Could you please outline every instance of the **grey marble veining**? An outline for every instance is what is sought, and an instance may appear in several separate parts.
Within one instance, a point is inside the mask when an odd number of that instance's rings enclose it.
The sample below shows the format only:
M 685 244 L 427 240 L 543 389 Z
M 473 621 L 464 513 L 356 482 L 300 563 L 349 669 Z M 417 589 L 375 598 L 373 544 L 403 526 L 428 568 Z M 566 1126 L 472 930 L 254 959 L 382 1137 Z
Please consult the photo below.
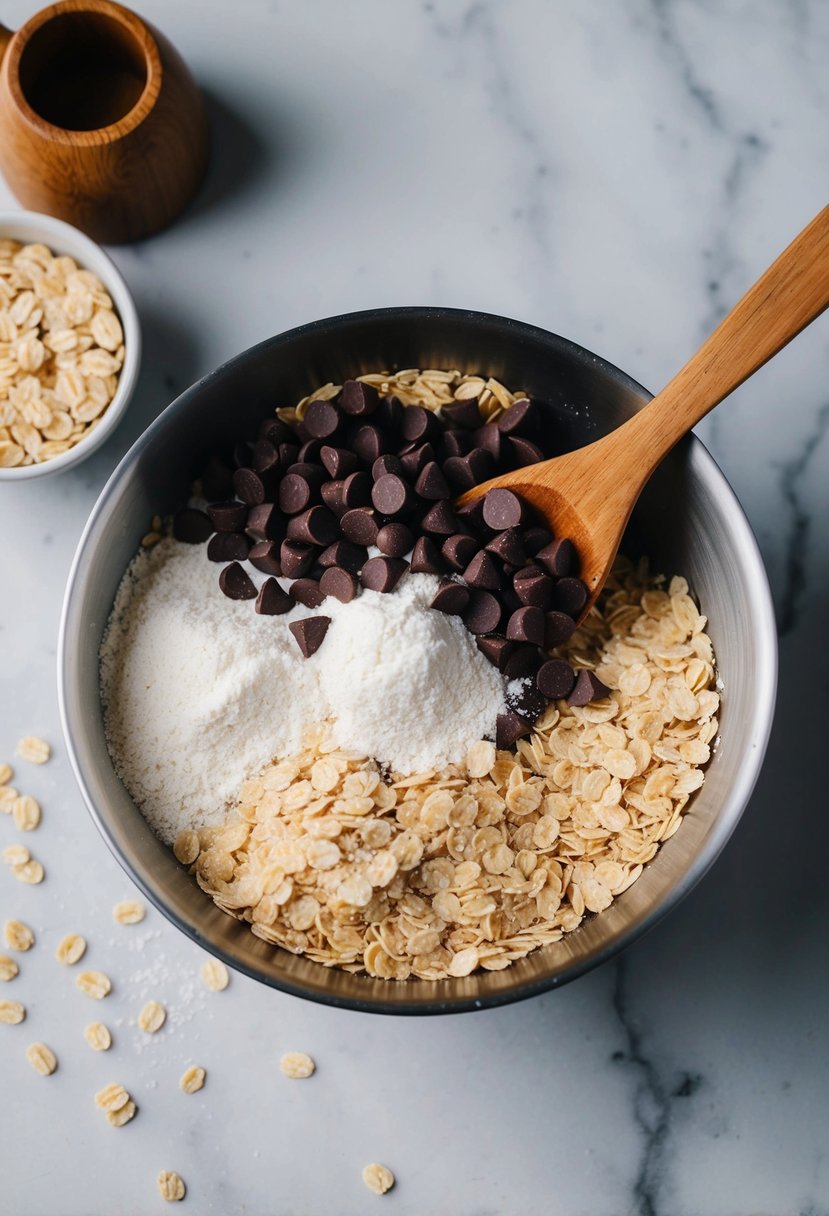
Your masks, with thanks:
M 209 994 L 197 982 L 198 952 L 155 913 L 130 930 L 111 922 L 111 905 L 132 891 L 81 807 L 59 738 L 53 671 L 60 598 L 74 547 L 97 492 L 127 446 L 180 390 L 216 364 L 273 332 L 343 310 L 409 302 L 469 306 L 531 320 L 592 348 L 658 390 L 756 276 L 826 200 L 829 10 L 823 0 L 586 0 L 578 5 L 541 0 L 352 0 L 244 0 L 232 14 L 216 0 L 144 0 L 140 9 L 179 46 L 208 93 L 215 142 L 214 168 L 196 205 L 166 234 L 114 252 L 145 322 L 146 353 L 137 395 L 122 429 L 83 467 L 58 479 L 0 489 L 0 759 L 30 730 L 56 741 L 55 761 L 15 780 L 43 800 L 44 822 L 30 844 L 49 872 L 42 888 L 24 887 L 0 872 L 0 919 L 17 915 L 37 928 L 38 948 L 21 957 L 21 976 L 1 994 L 28 1005 L 25 1024 L 0 1030 L 0 1212 L 41 1216 L 158 1211 L 156 1172 L 175 1168 L 188 1181 L 187 1209 L 207 1213 L 365 1213 L 549 1216 L 825 1216 L 829 1211 L 829 972 L 825 851 L 826 611 L 829 598 L 829 321 L 820 320 L 699 428 L 746 506 L 769 568 L 781 632 L 780 705 L 765 769 L 749 809 L 721 860 L 679 910 L 620 958 L 565 989 L 511 1008 L 449 1020 L 382 1020 L 310 1006 L 235 977 L 227 993 Z M 113 975 L 114 995 L 93 1007 L 52 955 L 67 930 L 89 937 L 88 963 Z M 106 1127 L 91 1094 L 113 1079 L 135 1092 L 141 1116 L 119 1132 Z M 57 1051 L 61 1068 L 52 1079 L 36 1077 L 22 1056 L 26 1044 L 41 1037 Z M 278 1055 L 295 1048 L 315 1055 L 318 1075 L 298 1085 L 280 1077 Z M 134 1018 L 149 996 L 169 1004 L 170 1026 L 143 1043 Z M 371 1159 L 388 1163 L 399 1186 L 380 1201 L 364 1190 L 359 1171 Z M 99 1015 L 114 1028 L 114 1050 L 95 1056 L 82 1041 L 82 1026 Z M 190 1061 L 209 1069 L 204 1092 L 185 1098 L 176 1081 Z M 31 4 L 8 0 L 3 20 L 13 26 L 28 17 Z M 1 845 L 15 838 L 11 823 L 0 823 Z M 0 207 L 14 203 L 0 184 Z

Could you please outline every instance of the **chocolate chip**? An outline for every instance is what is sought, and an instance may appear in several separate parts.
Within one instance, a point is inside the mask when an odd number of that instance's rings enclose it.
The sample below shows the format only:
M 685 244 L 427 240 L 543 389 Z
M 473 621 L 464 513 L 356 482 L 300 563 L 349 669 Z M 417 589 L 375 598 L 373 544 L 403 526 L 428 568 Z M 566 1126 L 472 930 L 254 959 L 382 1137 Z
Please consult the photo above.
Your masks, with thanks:
M 317 553 L 313 546 L 290 540 L 285 540 L 280 546 L 280 560 L 283 573 L 286 578 L 298 578 L 308 574 L 316 559 Z
M 233 485 L 236 496 L 248 505 L 257 505 L 266 501 L 272 501 L 276 484 L 275 473 L 256 472 L 253 468 L 238 468 L 233 475 Z
M 482 420 L 480 412 L 478 398 L 472 398 L 456 402 L 441 407 L 441 418 L 463 429 L 474 430 L 480 427 Z
M 294 439 L 294 433 L 288 424 L 277 418 L 265 418 L 261 424 L 259 430 L 259 439 L 266 439 L 278 449 L 279 445 L 283 443 L 292 443 Z
M 381 399 L 377 407 L 376 418 L 378 425 L 394 435 L 401 432 L 405 412 L 405 408 L 400 400 L 394 394 Z
M 348 510 L 339 520 L 341 533 L 347 540 L 362 546 L 369 546 L 375 543 L 380 526 L 376 512 L 370 508 L 358 508 Z
M 331 596 L 343 603 L 347 603 L 354 599 L 358 593 L 359 587 L 357 579 L 353 573 L 341 567 L 334 566 L 325 570 L 320 580 L 319 586 L 324 596 Z
M 492 555 L 484 550 L 480 550 L 472 559 L 463 572 L 463 577 L 467 584 L 473 587 L 497 590 L 501 586 L 502 580 L 499 567 Z
M 204 496 L 209 500 L 218 500 L 227 496 L 232 488 L 232 470 L 221 460 L 213 455 L 208 461 L 201 473 L 200 479 Z
M 370 558 L 363 566 L 360 575 L 363 586 L 371 590 L 387 593 L 392 591 L 408 568 L 406 562 L 400 559 L 383 556 Z
M 440 536 L 449 536 L 458 531 L 458 521 L 452 507 L 445 501 L 439 501 L 426 512 L 421 521 L 421 526 L 425 532 Z
M 438 447 L 438 453 L 441 463 L 450 457 L 464 456 L 469 450 L 472 445 L 471 439 L 467 432 L 446 431 L 441 438 Z
M 535 646 L 527 644 L 518 644 L 506 660 L 502 673 L 509 679 L 523 678 L 534 676 L 546 658 L 543 651 Z
M 321 505 L 315 505 L 291 519 L 288 524 L 287 539 L 322 547 L 332 544 L 339 537 L 339 524 L 333 513 Z
M 237 532 L 245 529 L 249 512 L 248 505 L 232 500 L 210 504 L 207 508 L 207 514 L 214 529 L 218 532 Z
M 479 484 L 492 476 L 494 472 L 494 463 L 491 454 L 483 448 L 472 448 L 465 458 L 475 480 L 475 484 Z
M 513 467 L 520 468 L 540 462 L 546 459 L 544 452 L 536 444 L 525 438 L 511 436 L 507 438 L 508 454 L 508 463 Z
M 256 472 L 262 473 L 275 471 L 280 463 L 277 447 L 269 439 L 259 439 L 254 446 L 251 460 L 252 466 Z
M 538 526 L 532 526 L 524 530 L 522 534 L 525 549 L 530 556 L 537 556 L 539 552 L 553 540 L 552 534 L 548 529 Z
M 404 467 L 400 457 L 393 454 L 387 454 L 378 457 L 372 465 L 371 474 L 373 481 L 377 481 L 382 476 L 386 474 L 394 474 L 399 475 L 403 473 Z
M 314 400 L 308 405 L 302 420 L 303 425 L 309 436 L 313 439 L 328 439 L 336 433 L 340 424 L 340 413 L 336 406 L 330 401 Z
M 308 577 L 301 577 L 292 581 L 289 586 L 289 595 L 293 601 L 310 608 L 315 608 L 321 605 L 325 597 L 318 580 Z
M 397 558 L 405 556 L 414 546 L 415 538 L 412 532 L 404 523 L 393 522 L 383 526 L 379 531 L 375 542 L 378 549 L 386 555 Z
M 576 681 L 576 677 L 571 665 L 563 660 L 553 659 L 544 663 L 539 669 L 536 675 L 536 683 L 539 690 L 544 696 L 551 700 L 555 700 L 568 697 L 572 691 Z
M 492 593 L 486 590 L 472 589 L 470 593 L 470 603 L 463 617 L 464 622 L 468 630 L 474 634 L 488 634 L 496 631 L 501 621 L 502 611 L 500 603 Z
M 289 624 L 289 629 L 295 638 L 302 654 L 307 660 L 320 648 L 331 622 L 331 618 L 321 615 L 302 619 Z
M 351 473 L 356 471 L 358 466 L 358 458 L 355 453 L 345 448 L 322 445 L 320 452 L 320 460 L 332 479 L 337 480 L 343 479 Z
M 608 696 L 610 691 L 592 671 L 582 670 L 577 674 L 575 686 L 567 699 L 568 706 L 581 707 L 591 702 Z
M 518 434 L 525 435 L 534 431 L 535 417 L 535 412 L 530 401 L 526 399 L 522 399 L 513 403 L 497 420 L 497 424 L 502 433 L 506 435 Z
M 563 538 L 551 542 L 536 553 L 537 558 L 556 578 L 566 578 L 576 573 L 577 567 L 577 557 L 575 548 L 569 539 Z
M 173 519 L 173 536 L 180 541 L 193 544 L 203 543 L 210 537 L 214 530 L 214 526 L 206 513 L 195 508 L 187 507 L 177 512 Z
M 442 471 L 436 462 L 432 461 L 425 465 L 417 479 L 415 486 L 416 493 L 427 500 L 442 500 L 450 498 L 450 490 Z
M 564 612 L 576 619 L 579 615 L 587 602 L 588 595 L 586 586 L 579 578 L 566 577 L 559 580 L 555 585 L 553 597 L 553 606 L 556 610 Z
M 443 544 L 441 551 L 442 556 L 447 565 L 453 570 L 460 573 L 467 567 L 478 550 L 478 545 L 475 539 L 461 533 L 456 533 L 448 538 Z
M 544 613 L 540 608 L 524 606 L 512 613 L 507 624 L 506 635 L 508 639 L 522 642 L 526 642 L 539 647 L 544 645 L 545 625 Z
M 476 641 L 477 648 L 488 660 L 492 664 L 502 671 L 511 654 L 515 651 L 516 644 L 501 636 L 477 636 Z
M 501 531 L 520 526 L 524 513 L 523 504 L 517 495 L 508 489 L 496 488 L 488 492 L 484 497 L 483 518 L 488 527 L 496 531 Z
M 245 440 L 240 440 L 235 445 L 233 451 L 233 463 L 235 469 L 248 466 L 252 457 L 253 445 Z
M 552 611 L 545 614 L 545 648 L 550 650 L 568 641 L 575 631 L 576 627 L 575 620 L 566 613 L 559 611 Z
M 264 573 L 275 576 L 282 576 L 282 566 L 280 558 L 280 546 L 274 541 L 264 540 L 254 544 L 248 555 L 249 562 L 257 569 Z
M 426 536 L 421 536 L 416 540 L 410 561 L 410 568 L 413 573 L 439 574 L 443 571 L 443 566 L 438 549 L 432 540 Z
M 343 481 L 342 494 L 342 502 L 346 509 L 368 506 L 371 498 L 371 490 L 372 486 L 371 479 L 368 473 L 359 470 L 347 476 Z
M 264 503 L 253 506 L 247 513 L 246 530 L 255 540 L 275 540 L 280 541 L 285 538 L 286 528 L 285 518 L 275 503 Z
M 351 416 L 366 416 L 372 414 L 377 408 L 379 400 L 379 395 L 376 389 L 368 384 L 354 380 L 346 380 L 341 388 L 340 405 L 343 412 Z
M 537 607 L 545 611 L 551 608 L 553 595 L 553 580 L 541 570 L 536 568 L 530 568 L 527 574 L 523 569 L 516 573 L 513 584 L 516 595 L 523 605 Z
M 300 449 L 299 445 L 293 441 L 286 443 L 280 443 L 278 449 L 281 466 L 286 469 L 290 468 L 293 464 L 297 462 Z
M 469 528 L 471 532 L 483 539 L 489 539 L 490 530 L 484 521 L 483 515 L 484 497 L 480 496 L 456 509 L 457 516 L 464 526 Z
M 501 433 L 496 423 L 487 423 L 475 431 L 473 438 L 475 446 L 487 451 L 497 464 L 501 459 L 503 447 Z
M 294 603 L 281 586 L 275 577 L 270 577 L 262 584 L 256 600 L 255 611 L 260 614 L 267 615 L 280 615 L 286 613 L 292 609 Z
M 546 710 L 548 702 L 547 698 L 532 682 L 531 677 L 521 681 L 516 681 L 509 686 L 505 695 L 505 703 L 508 709 L 516 713 L 531 724 L 536 722 Z
M 383 454 L 390 452 L 392 445 L 388 435 L 377 426 L 372 424 L 365 424 L 356 429 L 352 437 L 350 446 L 357 456 L 367 464 L 372 465 Z
M 318 564 L 322 567 L 327 568 L 338 566 L 357 575 L 368 557 L 367 548 L 342 540 L 338 540 L 323 551 L 318 558 Z
M 347 509 L 343 501 L 343 488 L 344 484 L 343 480 L 333 480 L 324 483 L 320 488 L 320 495 L 325 506 L 339 519 Z
M 496 721 L 496 745 L 498 749 L 504 750 L 512 746 L 518 739 L 531 733 L 531 725 L 513 711 L 508 710 L 504 713 L 498 715 Z
M 448 579 L 442 581 L 430 604 L 430 608 L 452 615 L 462 615 L 469 605 L 470 593 L 467 587 L 460 583 Z
M 307 477 L 297 473 L 289 472 L 283 478 L 279 487 L 279 506 L 284 513 L 290 515 L 299 514 L 307 508 L 315 496 L 315 489 Z
M 401 430 L 406 442 L 424 443 L 427 439 L 437 438 L 440 433 L 440 425 L 434 412 L 413 404 L 403 410 Z
M 217 532 L 211 537 L 207 547 L 207 556 L 210 561 L 222 563 L 247 560 L 251 546 L 251 541 L 244 533 L 224 532 Z
M 223 593 L 229 598 L 236 600 L 251 599 L 257 596 L 256 587 L 242 566 L 237 562 L 233 562 L 221 571 L 219 577 L 219 585 Z
M 425 467 L 435 461 L 435 452 L 430 442 L 425 444 L 411 446 L 410 450 L 404 452 L 400 457 L 401 470 L 410 481 L 416 481 Z
M 386 516 L 395 516 L 404 512 L 410 508 L 413 502 L 411 489 L 400 475 L 393 474 L 385 474 L 374 483 L 371 492 L 371 500 L 379 512 Z
M 516 567 L 524 567 L 526 560 L 526 554 L 521 532 L 515 528 L 510 528 L 500 533 L 486 544 L 486 550 L 500 558 L 504 563 Z
M 477 479 L 470 465 L 468 456 L 457 456 L 446 459 L 443 464 L 443 471 L 447 480 L 454 488 L 459 493 L 473 488 L 477 483 Z
M 301 446 L 296 457 L 297 463 L 317 464 L 321 463 L 321 454 L 323 443 L 321 439 L 310 439 Z

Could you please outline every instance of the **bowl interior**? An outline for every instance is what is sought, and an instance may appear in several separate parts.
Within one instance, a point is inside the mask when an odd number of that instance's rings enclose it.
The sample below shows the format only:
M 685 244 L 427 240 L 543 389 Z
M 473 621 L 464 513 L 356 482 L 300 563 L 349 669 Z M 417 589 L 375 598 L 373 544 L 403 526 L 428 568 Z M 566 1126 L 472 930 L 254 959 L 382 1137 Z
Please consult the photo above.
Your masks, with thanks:
M 399 1013 L 448 1012 L 510 1001 L 567 981 L 605 958 L 666 912 L 704 872 L 734 828 L 756 778 L 771 719 L 776 672 L 774 634 L 767 583 L 754 540 L 731 490 L 697 439 L 679 445 L 650 482 L 634 516 L 629 543 L 651 556 L 655 571 L 685 574 L 708 616 L 724 689 L 720 745 L 680 830 L 666 843 L 638 881 L 598 917 L 588 918 L 574 933 L 502 971 L 434 983 L 393 984 L 327 969 L 269 945 L 214 907 L 153 834 L 115 775 L 105 744 L 98 688 L 98 648 L 117 586 L 154 513 L 174 510 L 186 495 L 189 482 L 214 446 L 254 427 L 266 411 L 299 398 L 315 386 L 379 369 L 431 366 L 487 374 L 549 403 L 550 424 L 561 436 L 562 449 L 581 445 L 613 428 L 648 400 L 648 394 L 621 372 L 568 341 L 515 322 L 454 310 L 394 309 L 333 318 L 280 335 L 240 355 L 183 394 L 135 444 L 104 489 L 79 546 L 65 602 L 60 654 L 61 706 L 69 750 L 88 805 L 113 850 L 149 898 L 187 934 L 233 966 L 265 982 L 306 997 L 353 1008 Z

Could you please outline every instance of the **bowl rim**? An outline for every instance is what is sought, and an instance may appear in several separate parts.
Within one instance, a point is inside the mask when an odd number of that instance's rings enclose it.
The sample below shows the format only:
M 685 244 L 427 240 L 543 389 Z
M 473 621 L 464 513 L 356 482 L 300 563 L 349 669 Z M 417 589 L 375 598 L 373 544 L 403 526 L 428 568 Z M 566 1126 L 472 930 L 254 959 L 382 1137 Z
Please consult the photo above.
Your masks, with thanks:
M 100 423 L 71 449 L 42 463 L 0 469 L 0 481 L 17 482 L 54 474 L 81 463 L 107 440 L 122 420 L 135 389 L 140 368 L 142 343 L 139 317 L 130 291 L 122 275 L 107 252 L 78 228 L 51 215 L 29 210 L 0 210 L 0 240 L 8 236 L 7 230 L 17 226 L 31 228 L 32 238 L 36 236 L 61 254 L 61 244 L 66 243 L 68 255 L 76 258 L 83 269 L 90 269 L 101 278 L 115 304 L 123 328 L 125 355 L 115 395 L 101 417 Z
M 689 435 L 688 457 L 691 474 L 716 489 L 723 516 L 745 558 L 745 576 L 752 592 L 757 616 L 755 655 L 759 676 L 759 691 L 753 706 L 749 745 L 738 773 L 701 848 L 685 875 L 658 904 L 587 958 L 570 963 L 559 972 L 530 980 L 503 992 L 450 999 L 385 1001 L 343 997 L 266 974 L 255 966 L 240 961 L 228 951 L 204 939 L 197 925 L 190 924 L 169 909 L 161 896 L 138 872 L 110 834 L 105 817 L 93 800 L 83 773 L 75 727 L 70 719 L 67 706 L 73 647 L 69 643 L 78 574 L 84 562 L 87 540 L 107 506 L 110 495 L 127 468 L 165 425 L 169 414 L 183 408 L 209 381 L 229 371 L 256 351 L 343 324 L 399 319 L 465 319 L 479 324 L 504 326 L 536 341 L 553 342 L 578 362 L 601 369 L 647 404 L 653 395 L 625 372 L 576 343 L 531 324 L 473 310 L 425 306 L 401 306 L 342 313 L 295 327 L 247 348 L 198 380 L 170 403 L 133 444 L 106 481 L 83 530 L 68 575 L 59 628 L 57 659 L 58 698 L 62 729 L 70 763 L 90 815 L 117 861 L 150 902 L 193 942 L 240 973 L 276 989 L 326 1006 L 389 1015 L 429 1015 L 464 1012 L 503 1006 L 557 988 L 600 965 L 638 939 L 677 906 L 708 871 L 728 841 L 746 807 L 760 773 L 774 717 L 778 659 L 776 627 L 770 586 L 757 541 L 738 498 L 710 453 L 694 434 Z

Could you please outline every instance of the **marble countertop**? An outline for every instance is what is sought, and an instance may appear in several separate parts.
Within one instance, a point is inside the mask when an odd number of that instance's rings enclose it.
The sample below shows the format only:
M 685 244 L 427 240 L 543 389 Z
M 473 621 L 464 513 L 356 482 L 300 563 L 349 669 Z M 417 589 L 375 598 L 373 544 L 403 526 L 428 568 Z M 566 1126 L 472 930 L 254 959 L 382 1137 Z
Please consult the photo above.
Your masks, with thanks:
M 55 688 L 56 631 L 62 590 L 81 527 L 110 469 L 151 418 L 196 377 L 267 335 L 337 311 L 404 303 L 468 306 L 529 320 L 587 345 L 657 390 L 782 246 L 826 203 L 829 8 L 818 0 L 628 0 L 580 3 L 243 0 L 232 16 L 218 0 L 143 0 L 139 8 L 177 44 L 210 97 L 215 162 L 198 202 L 172 229 L 142 244 L 113 250 L 143 317 L 146 347 L 139 389 L 121 430 L 77 472 L 0 490 L 0 760 L 26 732 L 53 740 L 55 760 L 17 780 L 43 801 L 44 820 L 31 845 L 48 870 L 42 887 L 26 887 L 0 871 L 0 920 L 15 915 L 37 928 L 38 948 L 21 957 L 21 976 L 1 994 L 28 1005 L 24 1027 L 0 1027 L 0 1211 L 28 1216 L 119 1216 L 160 1210 L 155 1174 L 172 1168 L 188 1182 L 187 1210 L 203 1213 L 360 1215 L 378 1205 L 401 1216 L 566 1213 L 570 1216 L 817 1216 L 829 1210 L 829 981 L 827 868 L 820 845 L 826 813 L 826 613 L 829 590 L 829 322 L 818 321 L 699 429 L 746 506 L 772 578 L 781 635 L 781 698 L 766 765 L 748 811 L 719 862 L 678 910 L 620 957 L 559 992 L 478 1016 L 402 1021 L 315 1007 L 234 976 L 226 993 L 207 993 L 198 982 L 199 951 L 155 912 L 131 930 L 113 924 L 111 906 L 134 892 L 85 813 L 61 744 Z M 53 958 L 55 942 L 71 929 L 89 938 L 88 964 L 113 974 L 117 990 L 93 1010 Z M 120 1132 L 106 1127 L 91 1095 L 112 1079 L 127 1085 L 141 1106 L 140 1117 Z M 170 1026 L 142 1044 L 134 1013 L 149 995 L 170 1004 Z M 21 1047 L 38 1037 L 56 1049 L 61 1068 L 48 1082 L 29 1069 Z M 311 1052 L 319 1071 L 301 1085 L 282 1078 L 277 1059 L 287 1049 Z M 382 1201 L 367 1192 L 359 1174 L 370 1160 L 389 1164 L 399 1183 Z M 98 1013 L 114 1027 L 114 1050 L 96 1056 L 83 1044 L 82 1027 Z M 201 1094 L 182 1096 L 177 1079 L 190 1061 L 209 1069 Z M 3 19 L 13 27 L 29 15 L 32 0 L 7 0 Z M 15 205 L 0 185 L 0 207 Z

